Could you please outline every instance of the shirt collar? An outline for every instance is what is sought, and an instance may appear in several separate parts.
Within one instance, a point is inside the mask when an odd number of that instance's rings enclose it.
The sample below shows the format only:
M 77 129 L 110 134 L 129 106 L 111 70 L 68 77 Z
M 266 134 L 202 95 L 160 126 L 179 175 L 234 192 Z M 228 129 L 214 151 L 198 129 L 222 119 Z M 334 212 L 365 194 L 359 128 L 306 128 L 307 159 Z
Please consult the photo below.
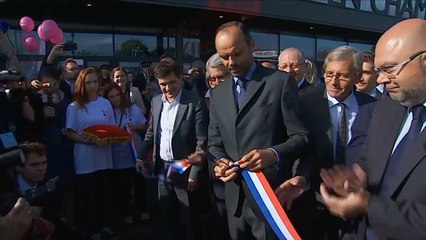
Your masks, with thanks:
M 255 61 L 253 61 L 251 66 L 249 70 L 245 76 L 244 75 L 244 79 L 245 79 L 249 81 L 250 81 L 252 77 L 254 72 L 256 69 L 257 65 Z M 240 76 L 234 76 L 233 78 L 235 82 L 236 83 L 239 77 L 242 77 Z
M 19 191 L 23 194 L 27 191 L 31 189 L 33 189 L 37 187 L 37 183 L 33 183 L 29 181 L 26 180 L 22 175 L 18 173 L 17 176 L 17 180 L 19 187 Z
M 167 100 L 165 94 L 162 94 L 161 99 L 161 101 L 164 103 L 162 104 L 167 103 L 171 105 L 175 105 L 179 103 L 180 101 L 181 96 L 183 87 L 182 87 L 179 92 L 178 94 L 172 102 L 170 104 Z
M 356 106 L 358 106 L 357 100 L 353 92 L 353 90 L 351 93 L 343 102 L 347 108 L 352 109 L 352 110 L 356 109 Z M 328 100 L 329 108 L 331 108 L 337 105 L 340 102 L 335 98 L 331 97 L 327 91 L 327 96 Z
M 298 87 L 299 89 L 300 87 L 305 81 L 305 77 L 304 77 L 297 83 Z

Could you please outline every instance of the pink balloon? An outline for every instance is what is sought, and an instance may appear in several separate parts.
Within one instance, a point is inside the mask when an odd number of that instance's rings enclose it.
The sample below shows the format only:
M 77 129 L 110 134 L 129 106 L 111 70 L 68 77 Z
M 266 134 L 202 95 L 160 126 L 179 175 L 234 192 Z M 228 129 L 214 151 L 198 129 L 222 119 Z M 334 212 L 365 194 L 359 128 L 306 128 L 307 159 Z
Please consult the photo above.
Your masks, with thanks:
M 54 36 L 50 39 L 50 43 L 51 42 L 54 44 L 58 44 L 62 42 L 63 40 L 63 32 L 58 26 L 55 30 Z
M 48 40 L 53 37 L 55 33 L 58 26 L 55 21 L 49 19 L 44 21 L 43 21 L 41 25 L 42 27 L 42 31 L 44 35 L 44 36 L 48 39 L 43 41 L 47 41 Z
M 39 46 L 39 44 L 37 40 L 32 36 L 30 36 L 24 39 L 24 46 L 27 51 L 32 52 L 37 50 Z
M 46 42 L 46 41 L 50 40 L 49 39 L 45 34 L 43 30 L 43 26 L 42 24 L 40 25 L 39 26 L 37 30 L 38 35 L 41 40 Z
M 23 31 L 26 32 L 30 32 L 34 29 L 35 25 L 33 19 L 29 18 L 31 17 L 25 16 L 20 19 L 20 25 Z

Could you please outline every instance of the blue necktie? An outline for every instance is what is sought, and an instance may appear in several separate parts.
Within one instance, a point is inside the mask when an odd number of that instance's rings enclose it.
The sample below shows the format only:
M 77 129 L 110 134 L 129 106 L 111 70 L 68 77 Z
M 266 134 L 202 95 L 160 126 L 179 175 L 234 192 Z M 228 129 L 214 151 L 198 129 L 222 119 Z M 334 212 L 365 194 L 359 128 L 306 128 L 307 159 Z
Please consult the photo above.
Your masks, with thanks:
M 401 165 L 407 157 L 410 152 L 410 148 L 415 142 L 417 137 L 421 131 L 423 123 L 422 119 L 425 113 L 426 108 L 422 105 L 418 105 L 410 109 L 413 117 L 410 128 L 406 135 L 402 139 L 394 151 L 388 162 L 388 164 L 380 186 L 379 191 L 379 196 L 390 197 L 392 193 L 391 190 L 392 181 L 396 175 Z
M 346 106 L 344 103 L 335 104 L 341 106 L 341 110 L 339 114 L 339 123 L 336 142 L 335 163 L 338 164 L 345 164 L 347 137 L 347 125 L 345 112 Z
M 237 101 L 238 107 L 238 111 L 240 110 L 244 102 L 244 99 L 247 87 L 248 80 L 242 78 L 238 78 L 235 86 Z
M 402 139 L 394 151 L 388 162 L 387 167 L 378 191 L 379 196 L 387 197 L 391 197 L 392 193 L 392 186 L 393 180 L 404 161 L 407 157 L 410 152 L 410 147 L 412 147 L 421 131 L 423 124 L 423 120 L 426 112 L 426 108 L 422 105 L 418 105 L 409 110 L 413 113 L 412 114 L 413 118 L 408 132 Z M 377 239 L 377 237 L 370 227 L 368 227 L 366 233 L 366 240 L 373 240 Z

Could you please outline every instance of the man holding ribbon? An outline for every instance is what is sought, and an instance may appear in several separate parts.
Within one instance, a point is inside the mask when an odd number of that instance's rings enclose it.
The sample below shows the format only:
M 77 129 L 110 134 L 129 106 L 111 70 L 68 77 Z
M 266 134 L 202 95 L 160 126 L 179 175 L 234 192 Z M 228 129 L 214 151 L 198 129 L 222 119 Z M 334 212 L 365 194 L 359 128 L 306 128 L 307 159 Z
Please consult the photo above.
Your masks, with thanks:
M 215 173 L 225 184 L 225 198 L 231 239 L 278 239 L 274 227 L 270 226 L 269 221 L 259 207 L 259 200 L 252 195 L 253 188 L 249 189 L 244 174 L 249 173 L 262 172 L 273 189 L 281 182 L 291 176 L 292 165 L 306 145 L 307 141 L 307 132 L 299 117 L 299 102 L 296 82 L 289 74 L 279 71 L 265 68 L 254 61 L 252 55 L 255 45 L 248 28 L 242 22 L 229 22 L 220 26 L 217 30 L 215 41 L 216 49 L 224 64 L 232 72 L 232 77 L 218 86 L 212 93 L 210 107 L 209 144 L 209 151 L 218 159 Z
M 202 239 L 199 215 L 196 204 L 204 188 L 200 188 L 203 172 L 203 166 L 193 166 L 187 169 L 181 169 L 186 165 L 184 159 L 194 155 L 206 147 L 208 119 L 207 110 L 204 100 L 183 87 L 182 69 L 179 63 L 173 60 L 167 61 L 163 60 L 155 67 L 154 74 L 163 93 L 152 99 L 150 123 L 142 145 L 141 152 L 136 168 L 141 171 L 149 149 L 153 147 L 154 172 L 158 178 L 158 194 L 161 220 L 160 225 L 164 229 L 162 239 Z

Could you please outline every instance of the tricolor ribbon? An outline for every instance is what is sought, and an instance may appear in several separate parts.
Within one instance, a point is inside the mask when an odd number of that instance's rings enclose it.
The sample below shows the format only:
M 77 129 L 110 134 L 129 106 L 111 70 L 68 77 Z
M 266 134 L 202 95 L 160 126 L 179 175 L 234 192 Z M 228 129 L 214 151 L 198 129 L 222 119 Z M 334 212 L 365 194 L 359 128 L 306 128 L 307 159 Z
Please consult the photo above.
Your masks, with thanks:
M 301 239 L 285 213 L 283 208 L 272 189 L 263 173 L 261 172 L 252 172 L 242 169 L 242 173 L 243 177 L 247 184 L 250 191 L 261 210 L 264 216 L 271 227 L 279 239 L 284 240 L 299 240 Z
M 174 171 L 178 172 L 179 174 L 183 174 L 191 165 L 184 159 L 182 160 L 173 160 L 171 164 L 170 164 L 166 174 L 167 179 Z
M 136 137 L 134 133 L 133 129 L 130 125 L 126 125 L 126 127 L 125 127 L 128 133 L 130 134 L 131 138 L 131 146 L 132 150 L 135 160 L 136 161 L 138 157 L 137 155 L 136 146 Z

